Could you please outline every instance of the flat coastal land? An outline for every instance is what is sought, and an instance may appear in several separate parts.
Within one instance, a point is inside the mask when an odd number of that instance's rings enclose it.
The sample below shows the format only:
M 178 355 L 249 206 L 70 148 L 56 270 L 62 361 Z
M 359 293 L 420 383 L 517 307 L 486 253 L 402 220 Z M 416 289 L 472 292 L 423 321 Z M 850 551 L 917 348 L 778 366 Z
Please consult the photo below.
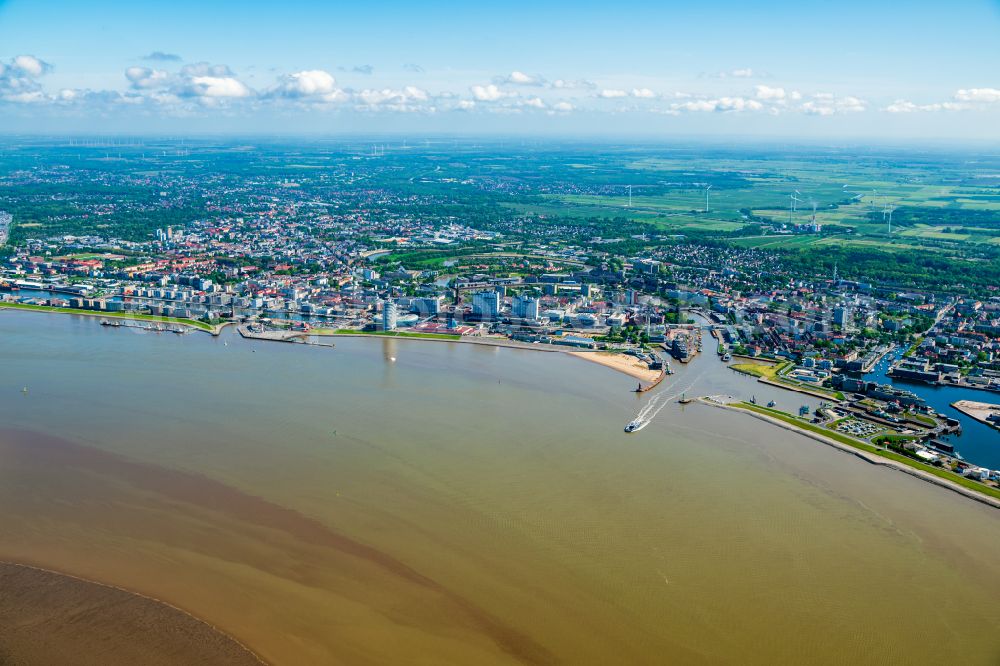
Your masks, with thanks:
M 245 647 L 222 632 L 183 611 L 158 601 L 117 588 L 30 566 L 0 562 L 0 665 L 72 664 L 80 666 L 110 666 L 140 664 L 148 666 L 185 666 L 189 665 L 252 666 L 264 663 Z
M 0 310 L 8 309 L 13 310 L 60 314 L 66 314 L 109 319 L 116 319 L 148 322 L 166 324 L 174 324 L 184 326 L 218 335 L 228 323 L 213 325 L 197 320 L 180 318 L 166 317 L 137 313 L 119 312 L 106 312 L 19 303 L 9 302 L 0 302 Z
M 976 420 L 995 428 L 998 428 L 998 424 L 989 421 L 989 417 L 996 414 L 1000 414 L 1000 405 L 966 400 L 962 400 L 952 403 L 952 407 Z
M 555 353 L 562 353 L 596 363 L 647 383 L 655 382 L 661 376 L 659 371 L 649 369 L 645 363 L 632 356 L 615 352 L 575 351 L 571 348 L 557 345 L 528 343 L 496 337 L 484 337 L 423 334 L 407 334 L 391 335 L 379 333 L 351 332 L 328 329 L 318 329 L 310 332 L 292 331 L 265 333 L 253 333 L 243 324 L 236 327 L 243 338 L 283 342 L 299 342 L 312 338 L 363 337 L 374 338 L 389 338 L 470 344 Z M 0 311 L 7 309 L 32 312 L 79 315 L 93 317 L 176 324 L 207 332 L 217 336 L 228 323 L 212 326 L 203 322 L 188 319 L 166 318 L 140 314 L 96 312 L 46 306 L 38 306 L 4 302 L 0 304 Z
M 976 485 L 968 486 L 959 482 L 959 477 L 947 478 L 944 473 L 908 460 L 890 452 L 885 452 L 863 442 L 846 443 L 835 438 L 835 433 L 826 434 L 809 429 L 804 423 L 800 426 L 793 421 L 794 417 L 780 415 L 776 412 L 772 415 L 762 408 L 726 402 L 707 398 L 703 403 L 719 408 L 728 409 L 744 413 L 787 430 L 792 431 L 856 456 L 870 463 L 890 467 L 995 508 L 1000 508 L 1000 495 L 992 489 Z

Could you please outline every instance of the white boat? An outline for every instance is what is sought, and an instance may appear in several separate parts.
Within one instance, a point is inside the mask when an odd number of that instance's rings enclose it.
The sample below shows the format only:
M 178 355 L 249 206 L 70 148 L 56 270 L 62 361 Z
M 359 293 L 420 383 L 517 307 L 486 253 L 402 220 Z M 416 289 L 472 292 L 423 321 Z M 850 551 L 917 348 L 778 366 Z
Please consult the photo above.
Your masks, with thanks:
M 636 432 L 640 430 L 648 424 L 648 421 L 644 421 L 640 419 L 635 419 L 627 424 L 623 430 L 627 433 L 631 433 Z

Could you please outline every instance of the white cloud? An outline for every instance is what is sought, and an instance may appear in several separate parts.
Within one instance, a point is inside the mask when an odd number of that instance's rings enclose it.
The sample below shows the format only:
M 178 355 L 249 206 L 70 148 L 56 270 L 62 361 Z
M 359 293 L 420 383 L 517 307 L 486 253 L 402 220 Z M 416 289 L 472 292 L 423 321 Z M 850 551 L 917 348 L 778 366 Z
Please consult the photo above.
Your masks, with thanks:
M 544 80 L 542 77 L 535 75 L 530 75 L 517 70 L 511 72 L 508 76 L 499 80 L 499 82 L 513 85 L 530 86 L 540 86 L 544 84 Z
M 919 104 L 905 99 L 899 99 L 886 106 L 882 110 L 888 113 L 897 114 L 904 114 L 924 112 L 939 112 L 944 111 L 949 112 L 980 109 L 984 109 L 994 104 L 1000 103 L 1000 89 L 990 88 L 958 89 L 953 97 L 953 101 L 946 101 L 923 104 Z
M 866 110 L 867 106 L 867 102 L 857 97 L 851 96 L 836 99 L 836 104 L 839 111 L 850 112 L 861 112 Z
M 196 76 L 191 78 L 184 89 L 190 95 L 196 97 L 221 99 L 230 98 L 242 98 L 251 96 L 250 90 L 240 81 L 233 77 L 203 76 Z
M 23 104 L 29 104 L 45 102 L 49 99 L 42 91 L 32 91 L 14 92 L 3 95 L 3 100 Z
M 427 91 L 415 86 L 406 86 L 401 89 L 388 88 L 378 89 L 367 89 L 351 93 L 350 98 L 354 100 L 356 110 L 379 112 L 385 111 L 407 113 L 419 112 L 434 113 L 438 110 L 431 95 Z
M 784 89 L 779 87 L 771 87 L 764 85 L 758 85 L 756 88 L 756 96 L 758 99 L 769 100 L 778 100 L 785 99 L 786 93 Z
M 670 108 L 675 111 L 702 112 L 716 111 L 717 102 L 714 100 L 693 100 L 691 101 L 672 104 Z
M 205 62 L 199 62 L 187 65 L 182 68 L 180 72 L 182 76 L 187 77 L 209 76 L 214 77 L 231 77 L 235 75 L 226 64 L 212 64 Z
M 19 55 L 14 58 L 11 64 L 11 67 L 19 70 L 25 74 L 32 77 L 39 77 L 51 69 L 48 64 L 32 55 Z
M 882 109 L 886 112 L 896 114 L 926 112 L 955 111 L 960 111 L 972 108 L 969 103 L 959 102 L 942 102 L 926 104 L 917 104 L 909 100 L 901 99 L 895 101 Z
M 596 84 L 591 81 L 585 79 L 581 79 L 573 81 L 569 81 L 561 79 L 557 79 L 550 84 L 551 88 L 563 90 L 585 89 L 589 89 L 591 90 L 597 88 Z
M 889 113 L 912 113 L 924 110 L 932 110 L 928 107 L 935 105 L 926 105 L 928 106 L 919 105 L 907 100 L 897 100 L 883 109 Z
M 22 103 L 35 103 L 45 101 L 47 98 L 38 79 L 51 70 L 50 65 L 34 56 L 28 55 L 20 55 L 13 58 L 6 63 L 0 62 L 0 99 L 11 102 Z
M 165 71 L 142 67 L 134 66 L 126 69 L 125 75 L 134 89 L 146 89 L 161 88 L 170 85 L 173 79 L 172 75 Z
M 354 94 L 357 101 L 367 106 L 375 107 L 388 104 L 396 105 L 427 101 L 431 98 L 427 92 L 414 86 L 407 86 L 402 89 L 363 90 Z
M 323 70 L 305 70 L 280 77 L 278 85 L 270 92 L 276 95 L 293 98 L 321 96 L 327 96 L 336 92 L 336 79 L 329 73 Z
M 125 76 L 133 90 L 150 92 L 149 99 L 161 104 L 177 103 L 181 98 L 216 102 L 229 99 L 238 99 L 251 97 L 255 94 L 250 88 L 235 76 L 228 66 L 202 62 L 184 66 L 177 74 L 158 69 L 135 66 L 125 69 Z
M 586 80 L 545 80 L 542 76 L 518 70 L 487 84 L 470 86 L 467 93 L 429 91 L 413 85 L 383 87 L 375 85 L 361 90 L 340 87 L 333 73 L 322 69 L 306 69 L 276 76 L 269 88 L 266 83 L 255 88 L 225 65 L 199 62 L 182 66 L 158 65 L 128 67 L 123 73 L 129 89 L 96 91 L 68 88 L 47 92 L 42 88 L 43 77 L 52 67 L 34 56 L 19 56 L 0 63 L 0 102 L 85 107 L 108 109 L 147 105 L 150 109 L 189 115 L 214 107 L 242 109 L 252 114 L 271 105 L 305 111 L 339 103 L 342 109 L 363 112 L 435 113 L 446 110 L 507 114 L 532 113 L 562 114 L 582 109 L 607 113 L 653 112 L 674 115 L 689 113 L 799 113 L 822 116 L 863 112 L 871 105 L 863 98 L 825 93 L 803 96 L 801 92 L 774 85 L 732 86 L 737 89 L 752 88 L 752 92 L 700 94 L 662 92 L 644 87 L 601 88 Z M 902 98 L 876 107 L 891 114 L 956 110 L 1000 103 L 1000 90 L 992 88 L 959 89 L 950 101 L 921 105 Z M 744 78 L 761 75 L 749 69 L 727 71 L 727 77 Z
M 722 97 L 718 102 L 718 106 L 717 110 L 722 111 L 760 111 L 764 106 L 759 102 L 755 100 L 750 100 L 740 97 L 733 98 L 727 97 Z
M 857 97 L 851 96 L 838 97 L 830 93 L 816 93 L 812 98 L 801 105 L 800 110 L 808 115 L 829 116 L 837 114 L 864 112 L 867 108 L 867 102 Z
M 674 115 L 680 112 L 716 112 L 720 113 L 754 111 L 761 111 L 765 106 L 757 100 L 740 97 L 721 97 L 712 99 L 696 99 L 684 102 L 678 102 L 670 105 L 665 112 Z
M 499 100 L 503 98 L 513 96 L 509 93 L 503 91 L 494 84 L 490 84 L 486 86 L 478 85 L 471 86 L 470 90 L 477 101 L 486 101 L 490 102 Z
M 415 86 L 404 86 L 403 93 L 408 99 L 418 101 L 427 101 L 430 97 L 426 91 Z
M 978 103 L 995 103 L 1000 102 L 1000 89 L 990 88 L 974 88 L 970 89 L 961 89 L 956 92 L 955 97 L 958 101 Z

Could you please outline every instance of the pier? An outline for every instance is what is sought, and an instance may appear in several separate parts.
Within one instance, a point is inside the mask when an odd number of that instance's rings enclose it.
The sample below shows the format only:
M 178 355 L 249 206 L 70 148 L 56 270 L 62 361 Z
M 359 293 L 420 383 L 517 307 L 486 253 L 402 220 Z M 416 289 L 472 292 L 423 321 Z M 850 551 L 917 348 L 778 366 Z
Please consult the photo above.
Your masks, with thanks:
M 105 320 L 100 321 L 100 325 L 115 328 L 128 328 L 142 330 L 152 332 L 168 332 L 182 335 L 190 332 L 188 328 L 184 327 L 179 327 L 165 326 L 158 324 L 145 324 L 137 321 L 129 320 Z
M 248 325 L 244 324 L 237 327 L 238 331 L 242 338 L 310 345 L 334 348 L 335 343 L 316 340 L 311 342 L 308 338 L 312 336 L 309 331 L 293 330 L 266 330 L 258 325 Z
M 645 385 L 641 382 L 638 384 L 637 388 L 632 391 L 636 393 L 642 393 L 647 392 L 658 386 L 667 375 L 668 374 L 666 365 L 665 363 L 656 379 Z

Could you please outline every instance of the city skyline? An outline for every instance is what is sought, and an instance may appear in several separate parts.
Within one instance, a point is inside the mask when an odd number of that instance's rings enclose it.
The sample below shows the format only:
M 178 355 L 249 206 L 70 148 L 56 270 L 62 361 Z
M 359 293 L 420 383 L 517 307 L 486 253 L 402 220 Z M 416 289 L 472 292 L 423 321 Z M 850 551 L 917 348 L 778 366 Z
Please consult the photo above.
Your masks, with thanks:
M 0 101 L 8 132 L 424 133 L 533 134 L 588 136 L 768 136 L 793 138 L 914 137 L 929 139 L 999 139 L 1000 85 L 995 76 L 1000 7 L 996 2 L 961 2 L 943 9 L 926 2 L 911 6 L 907 13 L 849 2 L 836 7 L 779 5 L 763 11 L 724 1 L 705 8 L 660 6 L 639 2 L 613 11 L 593 3 L 508 4 L 501 13 L 446 3 L 417 8 L 386 1 L 361 8 L 314 7 L 312 3 L 217 3 L 207 10 L 187 1 L 156 8 L 106 1 L 79 8 L 70 3 L 9 1 L 0 3 Z

